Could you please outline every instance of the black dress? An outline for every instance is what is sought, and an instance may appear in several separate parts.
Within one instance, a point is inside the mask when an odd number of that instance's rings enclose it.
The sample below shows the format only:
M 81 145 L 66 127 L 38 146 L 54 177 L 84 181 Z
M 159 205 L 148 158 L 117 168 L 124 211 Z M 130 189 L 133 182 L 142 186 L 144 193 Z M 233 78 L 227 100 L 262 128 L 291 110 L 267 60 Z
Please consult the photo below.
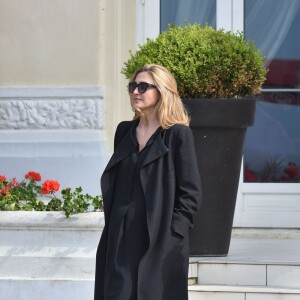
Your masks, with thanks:
M 104 293 L 104 300 L 137 300 L 137 284 L 139 263 L 148 248 L 149 242 L 146 213 L 146 205 L 140 177 L 140 171 L 145 157 L 157 135 L 161 132 L 162 128 L 158 128 L 148 141 L 145 147 L 139 153 L 139 147 L 136 136 L 136 125 L 131 130 L 130 134 L 132 143 L 134 143 L 136 151 L 132 153 L 119 163 L 117 173 L 116 185 L 110 219 L 110 224 L 108 224 L 108 242 L 107 246 Z

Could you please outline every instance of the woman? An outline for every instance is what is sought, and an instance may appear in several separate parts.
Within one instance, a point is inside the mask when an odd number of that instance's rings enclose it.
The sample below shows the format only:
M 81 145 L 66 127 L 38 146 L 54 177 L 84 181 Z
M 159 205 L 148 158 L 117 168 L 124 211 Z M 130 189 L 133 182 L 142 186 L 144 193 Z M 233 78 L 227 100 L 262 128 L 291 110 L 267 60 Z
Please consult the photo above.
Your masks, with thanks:
M 198 172 L 192 133 L 188 126 L 189 120 L 178 94 L 175 80 L 167 69 L 159 65 L 149 64 L 136 71 L 128 85 L 132 109 L 135 113 L 134 120 L 122 122 L 118 125 L 115 136 L 114 153 L 102 175 L 101 184 L 104 205 L 105 225 L 97 251 L 95 290 L 95 300 L 164 300 L 173 299 L 183 300 L 188 299 L 187 284 L 189 257 L 188 229 L 192 227 L 194 217 L 199 207 L 201 199 L 200 177 Z

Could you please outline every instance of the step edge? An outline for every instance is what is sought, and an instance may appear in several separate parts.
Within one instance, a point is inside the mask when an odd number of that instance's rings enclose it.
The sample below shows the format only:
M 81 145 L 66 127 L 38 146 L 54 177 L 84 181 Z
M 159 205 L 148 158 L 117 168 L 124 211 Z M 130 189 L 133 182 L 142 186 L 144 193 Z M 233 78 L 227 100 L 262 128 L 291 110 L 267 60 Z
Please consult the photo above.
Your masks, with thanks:
M 283 261 L 285 260 L 278 261 L 270 260 L 253 261 L 240 259 L 228 260 L 220 258 L 215 257 L 213 258 L 199 258 L 199 260 L 190 262 L 189 265 L 196 264 L 224 264 L 245 265 L 255 265 L 276 266 L 293 266 L 300 267 L 300 261 Z
M 249 238 L 266 239 L 264 238 L 271 239 L 300 239 L 300 229 L 298 228 L 260 228 L 248 227 L 250 228 L 244 227 L 234 227 L 232 230 L 232 238 Z
M 242 285 L 238 286 L 226 285 L 199 285 L 195 284 L 197 285 L 192 285 L 188 287 L 189 292 L 190 291 L 201 292 L 234 292 L 238 293 L 242 292 L 251 293 L 266 293 L 287 294 L 300 294 L 300 288 L 279 287 L 263 286 L 246 286 Z
M 63 278 L 49 278 L 45 277 L 37 278 L 19 277 L 1 277 L 0 275 L 0 282 L 9 281 L 58 281 L 62 282 L 66 281 L 87 282 L 94 282 L 94 278 L 85 278 L 87 279 L 79 278 L 69 278 L 71 277 Z

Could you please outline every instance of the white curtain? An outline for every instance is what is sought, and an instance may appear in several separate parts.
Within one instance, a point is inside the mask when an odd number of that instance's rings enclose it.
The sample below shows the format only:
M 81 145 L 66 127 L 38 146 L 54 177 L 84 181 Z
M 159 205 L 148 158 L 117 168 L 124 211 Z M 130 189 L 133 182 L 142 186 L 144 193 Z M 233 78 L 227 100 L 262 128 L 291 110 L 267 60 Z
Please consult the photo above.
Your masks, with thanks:
M 263 54 L 267 57 L 267 61 L 275 57 L 278 57 L 278 51 L 288 34 L 291 25 L 298 13 L 299 17 L 300 1 L 298 0 L 250 0 L 246 0 L 245 6 L 246 10 L 245 30 L 246 38 L 252 39 L 255 35 L 255 43 L 261 50 Z M 299 35 L 292 38 L 298 39 L 298 43 L 300 44 Z M 294 55 L 299 57 L 300 53 L 295 52 Z
M 189 23 L 199 23 L 203 26 L 207 23 L 215 28 L 216 20 L 216 0 L 161 0 L 161 30 L 165 30 L 169 24 L 183 25 L 186 20 Z

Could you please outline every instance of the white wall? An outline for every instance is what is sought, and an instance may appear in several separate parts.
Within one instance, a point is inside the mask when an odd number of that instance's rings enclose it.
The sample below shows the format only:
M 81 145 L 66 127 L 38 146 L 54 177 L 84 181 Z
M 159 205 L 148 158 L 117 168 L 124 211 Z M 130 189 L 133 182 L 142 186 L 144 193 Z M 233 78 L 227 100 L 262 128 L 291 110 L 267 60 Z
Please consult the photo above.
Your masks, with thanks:
M 53 179 L 60 181 L 61 188 L 82 186 L 84 191 L 95 195 L 101 193 L 99 179 L 109 158 L 109 153 L 104 133 L 104 106 L 103 91 L 99 88 L 7 88 L 1 88 L 0 100 L 0 174 L 4 174 L 8 178 L 16 177 L 20 181 L 29 170 L 41 172 L 42 180 Z

